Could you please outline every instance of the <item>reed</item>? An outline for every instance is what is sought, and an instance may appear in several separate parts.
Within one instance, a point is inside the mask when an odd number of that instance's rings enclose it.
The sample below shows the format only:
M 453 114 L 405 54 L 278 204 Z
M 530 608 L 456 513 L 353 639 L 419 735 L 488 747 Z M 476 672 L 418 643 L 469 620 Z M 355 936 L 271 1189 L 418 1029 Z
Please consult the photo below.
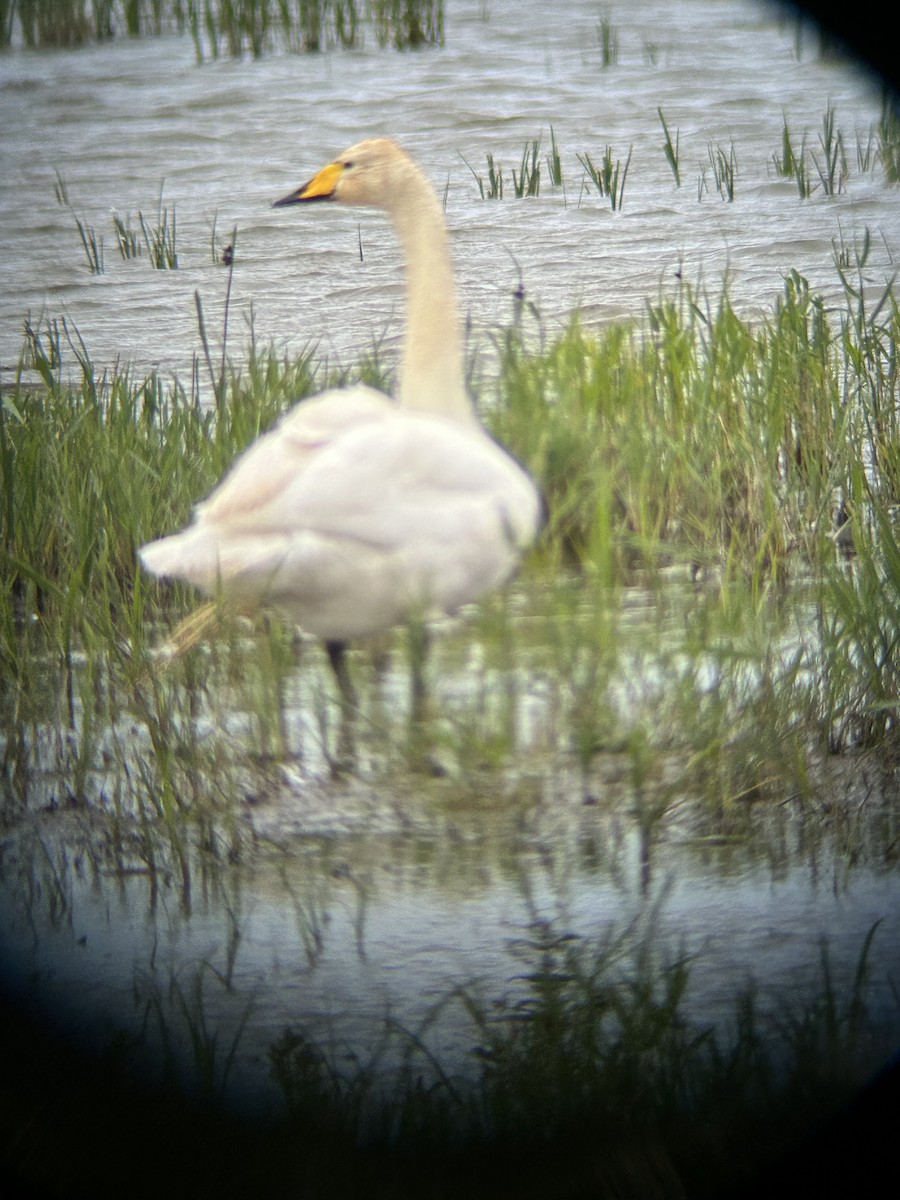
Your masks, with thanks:
M 568 1188 L 605 1195 L 644 1197 L 662 1184 L 667 1194 L 694 1195 L 743 1190 L 748 1185 L 856 1093 L 875 1063 L 865 1005 L 870 986 L 869 958 L 875 927 L 865 937 L 853 977 L 838 980 L 825 945 L 822 950 L 819 994 L 802 1003 L 784 993 L 772 1008 L 749 986 L 733 998 L 730 1037 L 686 1017 L 692 965 L 676 954 L 662 955 L 651 938 L 634 929 L 618 929 L 590 943 L 573 936 L 564 925 L 536 918 L 510 945 L 511 967 L 521 988 L 499 1010 L 470 986 L 447 999 L 462 1006 L 472 1025 L 477 1079 L 445 1075 L 418 1032 L 390 1029 L 369 1063 L 353 1066 L 328 1053 L 301 1026 L 287 1030 L 271 1048 L 272 1067 L 288 1102 L 288 1125 L 329 1139 L 328 1160 L 340 1160 L 334 1146 L 363 1143 L 371 1154 L 387 1144 L 414 1175 L 420 1155 L 461 1189 L 499 1165 L 505 1179 L 554 1177 L 564 1161 Z M 388 1093 L 378 1087 L 380 1061 L 397 1041 L 408 1046 L 404 1067 Z M 889 1031 L 880 1027 L 875 1040 L 889 1046 Z
M 548 173 L 551 183 L 555 187 L 562 187 L 564 183 L 561 157 L 554 129 L 551 124 L 550 131 L 551 146 L 550 151 L 546 158 Z
M 634 147 L 630 147 L 624 166 L 620 160 L 613 160 L 612 147 L 606 146 L 601 164 L 596 166 L 588 153 L 577 156 L 584 170 L 583 191 L 587 188 L 586 180 L 590 179 L 599 194 L 608 199 L 613 211 L 621 210 L 623 204 L 625 185 Z
M 842 133 L 836 129 L 834 108 L 829 104 L 823 117 L 819 141 L 821 160 L 811 150 L 811 155 L 818 174 L 825 195 L 839 194 L 842 190 L 848 174 L 845 150 Z
M 150 225 L 140 210 L 137 214 L 151 266 L 158 270 L 178 269 L 178 258 L 176 246 L 177 228 L 175 206 L 170 210 L 163 205 L 163 188 L 161 184 L 155 224 Z
M 596 27 L 598 44 L 601 52 L 601 65 L 605 69 L 618 64 L 619 58 L 619 39 L 609 14 L 604 12 Z
M 806 160 L 806 139 L 804 134 L 799 150 L 795 149 L 786 116 L 783 121 L 781 152 L 772 156 L 777 174 L 786 178 L 793 178 L 796 182 L 800 196 L 806 200 L 812 193 L 813 187 Z
M 525 144 L 521 155 L 519 171 L 512 169 L 513 190 L 517 198 L 537 196 L 540 190 L 540 138 L 536 138 Z
M 486 157 L 487 175 L 487 187 L 483 178 L 460 153 L 460 156 L 474 178 L 478 186 L 481 199 L 503 199 L 503 178 L 502 167 L 496 166 L 493 154 L 489 152 Z
M 648 306 L 644 321 L 588 333 L 578 321 L 532 350 L 529 308 L 497 338 L 498 376 L 480 387 L 491 430 L 533 471 L 548 501 L 548 526 L 525 568 L 525 591 L 487 601 L 469 626 L 437 640 L 433 680 L 449 694 L 423 727 L 429 746 L 465 796 L 550 748 L 590 793 L 593 764 L 612 749 L 626 757 L 647 844 L 668 812 L 690 795 L 723 820 L 753 798 L 806 794 L 811 746 L 834 750 L 892 744 L 898 725 L 897 639 L 900 635 L 900 556 L 892 514 L 900 489 L 895 366 L 900 317 L 893 291 L 868 299 L 869 239 L 837 255 L 846 298 L 839 322 L 799 274 L 790 274 L 773 314 L 752 327 L 737 317 L 724 294 L 714 303 L 688 285 Z M 207 386 L 198 363 L 187 386 L 124 370 L 97 372 L 76 329 L 60 319 L 29 325 L 22 361 L 42 383 L 5 394 L 0 412 L 0 659 L 5 679 L 16 680 L 15 703 L 0 702 L 18 802 L 33 803 L 54 778 L 135 835 L 147 872 L 177 879 L 187 905 L 196 864 L 224 842 L 242 841 L 233 805 L 250 754 L 263 762 L 299 751 L 328 767 L 338 715 L 321 654 L 303 647 L 277 618 L 245 623 L 217 608 L 202 638 L 186 638 L 180 624 L 197 602 L 189 589 L 147 581 L 136 567 L 135 546 L 183 522 L 244 446 L 321 381 L 309 355 L 292 364 L 253 343 L 239 372 L 228 365 L 227 340 L 207 337 Z M 385 709 L 363 664 L 360 713 L 369 772 L 404 772 L 423 759 L 404 722 Z M 653 618 L 629 634 L 626 598 L 638 581 L 653 594 Z M 30 730 L 38 725 L 70 731 L 49 758 Z M 822 618 L 799 643 L 793 640 L 798 612 L 814 608 Z M 378 356 L 356 373 L 384 382 Z M 468 648 L 475 637 L 483 667 L 473 676 Z
M 658 107 L 657 111 L 664 135 L 663 149 L 677 187 L 681 186 L 680 157 L 680 131 L 676 129 L 674 143 L 661 107 Z
M 102 235 L 98 235 L 95 229 L 75 213 L 70 201 L 67 186 L 57 171 L 54 189 L 57 203 L 71 214 L 76 226 L 89 270 L 93 274 L 102 274 L 104 270 L 104 251 Z
M 367 12 L 373 25 L 377 41 L 382 48 L 392 44 L 396 49 L 409 49 L 427 45 L 444 45 L 444 31 L 443 0 L 367 0 Z
M 122 219 L 117 213 L 113 213 L 112 217 L 116 240 L 121 256 L 125 261 L 141 255 L 141 243 L 136 232 L 131 226 L 129 218 Z
M 157 1190 L 175 1173 L 193 1190 L 244 1191 L 300 1178 L 333 1195 L 372 1192 L 415 1195 L 439 1177 L 445 1194 L 497 1195 L 497 1179 L 517 1193 L 554 1191 L 563 1165 L 568 1193 L 640 1198 L 653 1194 L 708 1195 L 754 1191 L 769 1178 L 800 1178 L 782 1161 L 854 1100 L 892 1047 L 890 1030 L 870 1016 L 872 928 L 851 971 L 838 971 L 826 944 L 822 948 L 817 991 L 797 997 L 790 974 L 774 998 L 746 985 L 727 1001 L 730 1030 L 719 1033 L 689 1015 L 692 964 L 676 953 L 665 954 L 646 933 L 616 927 L 605 937 L 578 940 L 561 923 L 535 918 L 508 947 L 516 994 L 497 1005 L 473 982 L 434 1002 L 434 1015 L 454 1004 L 471 1027 L 472 1059 L 465 1074 L 449 1075 L 429 1048 L 430 1027 L 403 1030 L 387 1014 L 383 1040 L 361 1062 L 296 1020 L 270 1046 L 271 1069 L 285 1100 L 284 1113 L 241 1120 L 223 1101 L 238 1046 L 253 1015 L 249 1005 L 219 1029 L 211 1021 L 209 991 L 229 984 L 204 963 L 186 981 L 157 968 L 137 975 L 133 991 L 147 1022 L 142 1038 L 119 1041 L 100 1062 L 77 1052 L 16 1011 L 4 1022 L 7 1077 L 17 1096 L 8 1165 L 44 1192 L 64 1191 L 72 1155 L 106 1152 L 108 1165 L 118 1176 L 140 1155 L 149 1131 L 158 1147 L 142 1169 L 148 1189 Z M 812 1146 L 796 1165 L 807 1181 L 835 1175 L 835 1158 L 817 1164 Z M 51 1079 L 58 1121 L 39 1123 Z
M 368 28 L 381 48 L 412 49 L 444 43 L 444 0 L 267 0 L 40 0 L 4 0 L 0 8 L 0 47 L 20 41 L 30 47 L 50 46 L 71 47 L 121 36 L 157 36 L 166 32 L 189 33 L 198 63 L 225 54 L 238 58 L 248 54 L 255 58 L 283 48 L 304 53 L 360 46 Z
M 878 154 L 887 182 L 894 183 L 900 181 L 900 109 L 893 98 L 885 96 L 882 106 L 882 111 L 877 128 Z
M 735 193 L 735 185 L 737 174 L 737 164 L 735 148 L 732 141 L 727 150 L 717 143 L 711 143 L 708 147 L 708 159 L 717 191 L 721 199 L 728 202 L 733 202 Z

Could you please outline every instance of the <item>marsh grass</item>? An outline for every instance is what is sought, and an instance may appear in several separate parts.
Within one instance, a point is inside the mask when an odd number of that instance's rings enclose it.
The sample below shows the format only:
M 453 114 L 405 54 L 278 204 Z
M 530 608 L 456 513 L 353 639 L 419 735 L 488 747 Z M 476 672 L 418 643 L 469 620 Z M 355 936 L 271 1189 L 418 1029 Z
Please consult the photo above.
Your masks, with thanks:
M 137 37 L 173 32 L 190 34 L 198 63 L 222 55 L 260 57 L 283 47 L 295 52 L 313 52 L 361 46 L 367 31 L 373 35 L 379 47 L 405 49 L 444 44 L 444 0 L 293 0 L 150 0 L 5 0 L 0 6 L 0 48 L 19 42 L 29 47 L 73 47 L 122 36 Z
M 163 205 L 163 189 L 161 184 L 155 224 L 150 224 L 141 211 L 138 212 L 138 219 L 151 266 L 160 270 L 172 270 L 178 268 L 178 258 L 176 246 L 177 232 L 176 214 L 174 204 L 170 213 L 169 208 Z
M 614 163 L 612 147 L 606 146 L 601 165 L 596 166 L 587 152 L 583 155 L 577 155 L 585 174 L 582 186 L 583 191 L 587 189 L 586 179 L 590 179 L 598 193 L 603 197 L 607 198 L 613 211 L 621 210 L 623 204 L 626 179 L 633 152 L 633 146 L 629 148 L 628 156 L 624 164 L 618 158 Z
M 721 199 L 728 202 L 733 202 L 735 194 L 735 184 L 737 176 L 737 164 L 735 148 L 732 141 L 727 150 L 717 143 L 711 143 L 708 147 L 708 159 L 717 191 Z
M 54 190 L 57 203 L 71 214 L 77 229 L 88 267 L 92 274 L 102 274 L 104 270 L 104 252 L 102 235 L 98 235 L 93 226 L 87 224 L 85 220 L 76 214 L 69 198 L 67 185 L 57 171 Z
M 601 65 L 605 69 L 618 64 L 619 58 L 619 39 L 609 13 L 605 11 L 596 26 L 597 39 L 601 54 Z
M 546 158 L 548 173 L 552 186 L 557 187 L 564 187 L 562 162 L 558 144 L 553 126 L 551 124 L 550 131 L 551 148 Z
M 563 923 L 537 918 L 509 943 L 509 995 L 493 1002 L 475 982 L 437 999 L 419 1027 L 407 1030 L 386 1014 L 383 1036 L 370 1053 L 357 1057 L 297 1021 L 270 1044 L 271 1077 L 285 1100 L 283 1113 L 240 1120 L 226 1092 L 254 1012 L 247 1005 L 225 1024 L 212 1013 L 211 991 L 227 981 L 203 963 L 187 978 L 138 974 L 135 1001 L 147 1012 L 144 1036 L 120 1036 L 114 1048 L 99 1060 L 77 1051 L 21 1013 L 3 1013 L 4 1062 L 16 1099 L 7 1114 L 5 1165 L 45 1192 L 63 1191 L 79 1154 L 93 1160 L 102 1147 L 116 1176 L 132 1167 L 150 1136 L 157 1148 L 142 1167 L 139 1195 L 154 1195 L 174 1171 L 198 1193 L 211 1185 L 221 1195 L 304 1185 L 329 1195 L 438 1195 L 559 1194 L 560 1164 L 564 1164 L 566 1194 L 614 1197 L 747 1195 L 773 1179 L 803 1182 L 858 1178 L 859 1163 L 833 1153 L 847 1127 L 828 1123 L 856 1098 L 893 1045 L 890 1031 L 870 1016 L 872 927 L 850 972 L 838 972 L 824 943 L 817 988 L 786 978 L 774 996 L 746 987 L 732 1001 L 728 1026 L 714 1031 L 689 1011 L 693 964 L 677 952 L 664 954 L 646 930 L 617 927 L 591 940 L 574 937 Z M 435 1020 L 451 1004 L 466 1014 L 471 1032 L 471 1055 L 465 1072 L 449 1075 L 428 1045 Z M 145 1062 L 149 1043 L 159 1047 L 137 1077 L 125 1065 Z M 39 1121 L 50 1094 L 55 1121 Z M 885 1120 L 872 1131 L 872 1144 L 890 1128 Z
M 817 157 L 814 151 L 810 152 L 825 195 L 839 194 L 843 189 L 848 173 L 843 134 L 836 128 L 836 116 L 834 108 L 829 104 L 823 117 L 821 131 L 818 137 L 821 157 Z
M 795 179 L 800 197 L 806 199 L 811 195 L 814 186 L 810 178 L 806 158 L 807 154 L 805 133 L 798 150 L 796 148 L 785 116 L 783 122 L 781 152 L 772 156 L 777 173 L 784 178 Z
M 883 102 L 882 111 L 877 130 L 878 153 L 887 182 L 894 183 L 900 181 L 900 110 L 895 99 L 886 96 Z
M 112 217 L 116 241 L 122 258 L 126 261 L 141 256 L 141 243 L 137 233 L 131 226 L 130 217 L 123 218 L 115 212 Z
M 548 526 L 515 585 L 438 630 L 431 653 L 436 706 L 412 736 L 403 637 L 388 637 L 377 661 L 364 648 L 354 650 L 359 766 L 365 784 L 390 781 L 391 805 L 404 793 L 458 827 L 490 797 L 492 817 L 516 829 L 561 796 L 595 813 L 603 770 L 616 770 L 612 818 L 638 830 L 642 887 L 653 896 L 655 853 L 672 829 L 742 841 L 754 814 L 797 808 L 812 839 L 816 769 L 831 755 L 896 747 L 900 700 L 900 469 L 896 363 L 900 313 L 891 283 L 872 296 L 868 236 L 835 248 L 844 306 L 830 309 L 795 271 L 767 320 L 741 321 L 724 292 L 713 299 L 685 283 L 648 304 L 644 320 L 589 332 L 576 318 L 552 337 L 523 303 L 516 324 L 496 331 L 497 375 L 478 383 L 488 426 L 533 470 L 548 500 Z M 208 334 L 208 386 L 199 362 L 188 383 L 96 367 L 78 331 L 67 320 L 28 322 L 22 363 L 40 382 L 4 390 L 0 410 L 0 710 L 5 819 L 64 810 L 88 830 L 78 857 L 97 878 L 142 876 L 152 905 L 175 902 L 186 915 L 259 851 L 253 805 L 284 790 L 288 768 L 304 779 L 292 802 L 329 775 L 340 710 L 321 649 L 273 616 L 239 617 L 215 602 L 202 615 L 204 636 L 166 649 L 198 602 L 191 590 L 146 579 L 134 560 L 140 543 L 182 524 L 238 453 L 299 399 L 332 380 L 307 354 L 290 363 L 253 340 L 239 370 Z M 288 1109 L 276 1145 L 314 1147 L 328 1178 L 360 1148 L 406 1167 L 430 1150 L 465 1178 L 506 1154 L 511 1171 L 535 1146 L 601 1180 L 610 1194 L 644 1196 L 661 1177 L 671 1194 L 742 1179 L 854 1093 L 882 1050 L 866 1011 L 872 931 L 846 987 L 823 952 L 820 984 L 807 1003 L 740 993 L 729 1037 L 690 1018 L 691 963 L 627 928 L 591 944 L 539 918 L 511 946 L 511 991 L 499 1002 L 471 983 L 436 1001 L 433 1014 L 411 1031 L 386 1018 L 383 1045 L 366 1061 L 339 1055 L 300 1025 L 271 1045 L 272 1069 Z M 136 979 L 136 991 L 171 1076 L 186 1051 L 201 1099 L 217 1109 L 230 1086 L 249 1016 L 222 1027 L 208 1009 L 212 989 L 229 990 L 233 948 L 220 972 L 203 963 L 194 977 Z M 28 853 L 4 862 L 26 920 L 74 929 L 73 855 L 35 832 Z M 471 1072 L 451 1076 L 429 1045 L 430 1030 L 447 1004 L 461 1006 L 472 1028 Z M 317 961 L 320 906 L 297 915 L 310 965 Z M 385 382 L 377 353 L 353 373 Z M 357 936 L 364 943 L 365 883 L 359 883 Z M 35 1122 L 43 1136 L 64 1136 L 66 1123 Z
M 271 1048 L 272 1070 L 287 1102 L 289 1127 L 316 1128 L 331 1146 L 350 1144 L 372 1151 L 388 1147 L 414 1171 L 418 1155 L 435 1151 L 455 1179 L 468 1163 L 479 1177 L 489 1157 L 507 1179 L 524 1172 L 531 1182 L 566 1162 L 567 1189 L 604 1196 L 715 1195 L 747 1185 L 852 1097 L 879 1061 L 866 1009 L 873 927 L 865 937 L 852 980 L 841 986 L 823 945 L 819 994 L 807 1002 L 762 996 L 749 988 L 735 998 L 730 1032 L 714 1031 L 688 1016 L 691 962 L 674 954 L 664 959 L 646 931 L 618 928 L 591 945 L 556 923 L 536 918 L 509 946 L 516 986 L 503 1004 L 481 998 L 476 987 L 464 987 L 434 1007 L 453 1002 L 463 1007 L 472 1025 L 474 1071 L 448 1078 L 427 1052 L 428 1022 L 417 1032 L 387 1027 L 383 1046 L 364 1064 L 337 1061 L 301 1028 L 289 1029 Z M 403 1065 L 391 1077 L 379 1063 L 392 1049 Z M 886 1028 L 874 1040 L 889 1045 Z
M 680 187 L 681 183 L 680 158 L 680 131 L 676 129 L 674 142 L 671 135 L 661 107 L 658 107 L 657 111 L 664 135 L 663 147 L 665 156 L 673 175 L 676 187 Z
M 595 763 L 612 753 L 628 764 L 631 794 L 647 838 L 689 798 L 719 821 L 756 799 L 807 795 L 811 754 L 888 744 L 897 731 L 900 569 L 895 512 L 900 492 L 895 363 L 900 312 L 890 284 L 872 301 L 867 283 L 869 240 L 836 254 L 845 310 L 831 313 L 799 274 L 791 273 L 771 317 L 751 326 L 737 316 L 724 293 L 714 301 L 686 284 L 648 305 L 644 321 L 587 332 L 577 319 L 551 339 L 523 305 L 518 323 L 497 332 L 497 378 L 481 382 L 481 406 L 492 430 L 533 471 L 548 502 L 548 526 L 525 566 L 521 588 L 493 598 L 436 638 L 431 657 L 436 706 L 412 738 L 404 701 L 387 700 L 363 650 L 355 656 L 361 762 L 372 777 L 415 769 L 426 742 L 461 794 L 479 795 L 486 771 L 499 782 L 517 762 L 519 777 L 565 763 L 589 797 Z M 308 355 L 290 363 L 252 342 L 239 372 L 206 336 L 207 388 L 198 365 L 187 385 L 122 369 L 98 372 L 77 330 L 64 320 L 28 324 L 22 362 L 41 382 L 5 391 L 0 416 L 0 656 L 4 688 L 0 707 L 11 802 L 21 809 L 47 802 L 48 786 L 112 820 L 123 861 L 134 854 L 151 876 L 177 880 L 186 905 L 199 860 L 220 861 L 243 845 L 235 798 L 264 784 L 251 777 L 287 755 L 327 771 L 340 718 L 323 654 L 273 617 L 242 618 L 216 610 L 202 637 L 165 650 L 198 601 L 188 588 L 149 581 L 137 570 L 136 546 L 183 523 L 239 452 L 301 397 L 327 382 Z M 401 637 L 386 642 L 402 678 L 408 659 Z M 355 373 L 384 386 L 377 355 Z
M 820 188 L 823 195 L 835 195 L 844 191 L 849 174 L 844 133 L 837 128 L 835 109 L 830 103 L 826 109 L 817 138 L 818 151 L 809 148 L 807 132 L 803 133 L 799 147 L 789 127 L 786 114 L 783 121 L 781 149 L 771 157 L 776 171 L 782 177 L 795 179 L 800 197 L 807 199 Z M 856 138 L 856 160 L 860 174 L 871 173 L 880 162 L 887 184 L 897 180 L 897 107 L 887 96 L 883 102 L 881 118 L 868 131 L 866 139 Z
M 541 174 L 540 159 L 540 138 L 535 138 L 524 146 L 521 157 L 519 170 L 512 169 L 513 190 L 517 198 L 535 196 L 539 195 Z
M 487 178 L 487 187 L 483 178 L 460 152 L 460 156 L 475 180 L 479 189 L 481 199 L 503 199 L 503 180 L 502 167 L 496 166 L 493 154 L 489 152 L 486 156 Z

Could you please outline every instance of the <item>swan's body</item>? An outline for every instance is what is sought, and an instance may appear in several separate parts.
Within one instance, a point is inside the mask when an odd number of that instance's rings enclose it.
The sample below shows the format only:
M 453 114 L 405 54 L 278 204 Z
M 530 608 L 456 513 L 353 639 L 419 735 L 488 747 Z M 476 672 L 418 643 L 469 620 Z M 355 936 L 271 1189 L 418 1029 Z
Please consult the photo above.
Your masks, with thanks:
M 432 611 L 450 613 L 507 579 L 538 530 L 540 506 L 534 483 L 515 461 L 491 439 L 476 418 L 465 389 L 456 303 L 442 212 L 432 188 L 407 154 L 387 138 L 360 142 L 279 205 L 324 199 L 382 207 L 391 216 L 407 257 L 408 324 L 397 402 L 363 385 L 327 392 L 297 405 L 275 428 L 258 439 L 240 458 L 184 531 L 151 543 L 139 551 L 144 566 L 155 575 L 177 577 L 245 607 L 275 605 L 307 631 L 333 644 L 382 631 L 411 617 L 425 617 Z

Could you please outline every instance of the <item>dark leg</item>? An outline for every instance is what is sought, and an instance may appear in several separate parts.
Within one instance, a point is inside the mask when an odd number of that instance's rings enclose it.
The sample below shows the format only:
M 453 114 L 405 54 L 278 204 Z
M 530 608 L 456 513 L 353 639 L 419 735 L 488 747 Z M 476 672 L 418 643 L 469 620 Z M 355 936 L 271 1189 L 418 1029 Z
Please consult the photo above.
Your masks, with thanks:
M 353 723 L 357 707 L 357 699 L 350 675 L 346 657 L 347 643 L 337 640 L 326 640 L 325 645 L 331 667 L 336 678 L 340 693 L 340 705 L 341 719 L 336 756 L 332 764 L 334 771 L 352 765 L 355 758 Z
M 346 658 L 347 642 L 335 640 L 326 640 L 325 645 L 331 667 L 335 675 L 341 695 L 342 705 L 351 708 L 355 707 L 357 702 Z
M 424 624 L 414 622 L 409 625 L 409 638 L 411 677 L 411 710 L 413 722 L 422 723 L 428 715 L 428 691 L 425 676 L 425 669 L 430 643 L 430 632 Z

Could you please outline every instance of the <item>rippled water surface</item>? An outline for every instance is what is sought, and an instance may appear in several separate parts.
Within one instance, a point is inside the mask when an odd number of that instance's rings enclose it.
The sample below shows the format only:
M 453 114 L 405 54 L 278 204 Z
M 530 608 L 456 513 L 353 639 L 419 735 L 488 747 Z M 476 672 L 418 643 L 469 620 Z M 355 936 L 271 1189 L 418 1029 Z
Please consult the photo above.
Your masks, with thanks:
M 381 216 L 323 206 L 311 211 L 272 210 L 271 204 L 360 136 L 390 132 L 414 150 L 445 197 L 462 299 L 471 323 L 470 350 L 488 353 L 491 326 L 508 320 L 519 284 L 552 331 L 577 305 L 591 322 L 641 315 L 647 302 L 687 279 L 717 297 L 726 283 L 739 313 L 768 313 L 792 267 L 832 298 L 838 296 L 835 249 L 873 238 L 865 283 L 878 293 L 900 255 L 899 192 L 858 160 L 881 109 L 877 86 L 846 63 L 821 61 L 815 42 L 767 6 L 721 0 L 652 0 L 614 10 L 620 61 L 604 70 L 598 45 L 596 5 L 556 4 L 491 1 L 448 4 L 445 48 L 414 53 L 359 51 L 196 64 L 188 37 L 122 41 L 69 53 L 12 52 L 0 57 L 0 219 L 3 227 L 0 363 L 9 370 L 20 353 L 23 318 L 66 317 L 98 364 L 130 362 L 184 375 L 200 350 L 194 295 L 199 291 L 213 338 L 220 327 L 226 273 L 210 251 L 214 223 L 220 243 L 238 227 L 229 346 L 236 359 L 250 334 L 295 354 L 309 345 L 348 365 L 377 342 L 393 352 L 402 313 L 396 248 Z M 55 847 L 45 816 L 4 859 L 3 912 L 18 988 L 89 1014 L 103 988 L 106 1027 L 128 1022 L 157 998 L 203 974 L 209 1011 L 241 1037 L 240 1076 L 267 1088 L 266 1047 L 287 1024 L 302 1024 L 361 1057 L 382 1035 L 386 1012 L 406 1030 L 418 1029 L 435 1004 L 464 982 L 491 1003 L 516 999 L 522 970 L 510 948 L 542 919 L 592 938 L 634 920 L 652 925 L 672 956 L 681 945 L 694 955 L 692 1005 L 701 1020 L 725 1015 L 736 987 L 753 974 L 772 984 L 815 975 L 824 934 L 849 972 L 873 923 L 880 920 L 878 994 L 887 1003 L 900 933 L 896 875 L 881 854 L 881 832 L 863 821 L 867 793 L 849 788 L 858 812 L 858 868 L 847 869 L 848 831 L 812 845 L 803 821 L 780 813 L 765 824 L 756 851 L 671 834 L 651 872 L 614 780 L 592 797 L 564 778 L 516 823 L 483 810 L 423 815 L 418 797 L 372 798 L 362 784 L 347 795 L 284 767 L 283 789 L 246 818 L 274 848 L 251 869 L 193 882 L 189 907 L 178 889 L 160 895 L 144 877 L 105 878 L 76 847 L 93 834 L 76 819 L 56 906 L 52 873 L 37 876 L 30 893 L 18 870 L 27 846 Z M 774 169 L 784 123 L 814 151 L 829 103 L 844 139 L 849 174 L 841 194 L 806 198 Z M 544 180 L 537 198 L 483 202 L 467 162 L 482 175 L 490 152 L 510 176 L 526 141 L 539 135 L 549 152 L 551 126 L 563 156 L 564 188 Z M 115 248 L 111 214 L 155 216 L 161 187 L 163 203 L 177 211 L 178 271 L 153 271 L 144 257 L 126 263 Z M 578 154 L 600 159 L 607 144 L 623 162 L 633 146 L 621 212 L 585 188 Z M 461 1065 L 473 1037 L 463 1012 L 452 1004 L 428 1034 L 435 1053 Z M 54 200 L 57 176 L 65 181 L 73 211 L 104 236 L 105 272 L 89 274 L 72 216 Z M 738 168 L 734 203 L 721 200 L 711 174 L 710 147 L 733 145 Z M 658 108 L 680 140 L 683 182 L 677 189 L 663 152 Z
M 619 64 L 603 70 L 594 5 L 569 3 L 548 23 L 539 4 L 492 2 L 448 5 L 445 49 L 412 53 L 357 51 L 195 64 L 189 37 L 123 41 L 70 53 L 8 53 L 0 63 L 0 195 L 5 257 L 0 303 L 0 361 L 8 368 L 19 356 L 23 315 L 68 316 L 98 363 L 126 360 L 183 371 L 200 349 L 193 292 L 200 291 L 213 337 L 219 328 L 226 275 L 213 265 L 210 245 L 214 222 L 221 241 L 238 228 L 231 349 L 237 354 L 252 319 L 258 338 L 297 353 L 312 342 L 346 364 L 375 343 L 396 341 L 401 299 L 395 246 L 381 215 L 331 209 L 272 211 L 270 204 L 359 137 L 390 132 L 414 151 L 445 198 L 463 300 L 479 347 L 485 330 L 511 316 L 511 294 L 520 282 L 551 328 L 579 305 L 591 321 L 641 314 L 646 300 L 673 288 L 677 272 L 717 297 L 726 279 L 739 312 L 768 312 L 791 266 L 805 272 L 815 288 L 835 292 L 834 243 L 854 244 L 868 227 L 874 242 L 870 276 L 874 287 L 888 275 L 900 242 L 900 204 L 877 170 L 859 170 L 856 146 L 866 146 L 881 107 L 877 84 L 846 65 L 820 61 L 817 42 L 766 5 L 708 0 L 621 6 L 614 14 Z M 842 194 L 801 200 L 795 183 L 775 173 L 784 123 L 822 159 L 818 139 L 829 103 L 844 139 L 849 176 Z M 561 151 L 564 187 L 551 188 L 544 162 L 540 196 L 524 201 L 482 202 L 467 162 L 485 178 L 488 152 L 504 169 L 507 197 L 526 142 L 541 135 L 543 160 L 553 129 Z M 155 218 L 161 189 L 164 206 L 176 209 L 178 271 L 152 271 L 146 259 L 124 262 L 116 249 L 111 216 Z M 579 154 L 599 163 L 607 145 L 623 164 L 633 146 L 621 213 L 584 188 Z M 57 175 L 65 181 L 73 211 L 104 239 L 105 273 L 89 274 L 72 216 L 53 197 Z M 733 145 L 738 166 L 734 203 L 723 202 L 713 182 L 709 148 Z M 679 143 L 683 186 L 676 188 L 664 152 L 659 108 Z

